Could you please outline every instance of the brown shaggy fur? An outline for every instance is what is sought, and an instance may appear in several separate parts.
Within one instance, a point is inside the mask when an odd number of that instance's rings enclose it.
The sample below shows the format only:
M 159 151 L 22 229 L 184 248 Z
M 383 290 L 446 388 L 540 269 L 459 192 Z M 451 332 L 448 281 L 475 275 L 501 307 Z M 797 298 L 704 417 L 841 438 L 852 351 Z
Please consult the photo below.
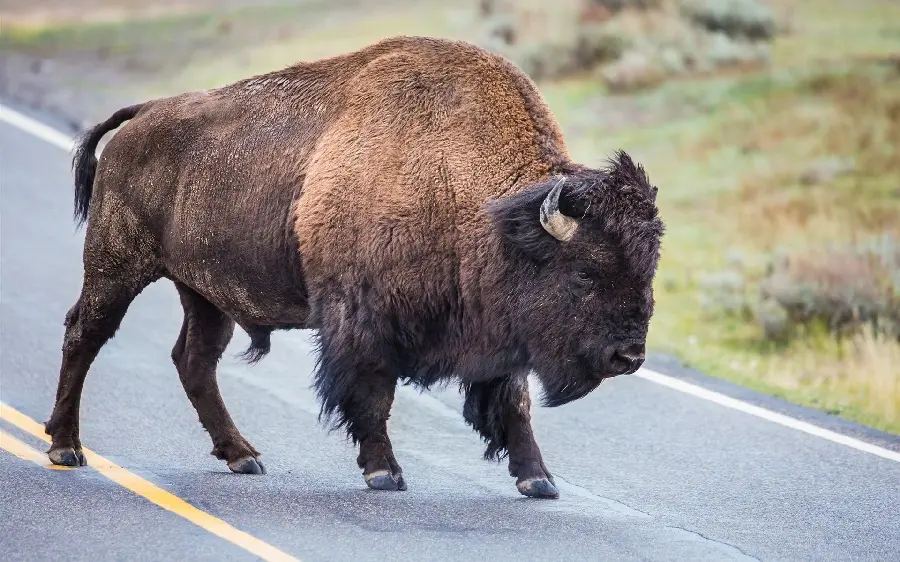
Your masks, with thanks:
M 324 416 L 345 427 L 360 449 L 358 461 L 371 488 L 406 489 L 387 435 L 387 421 L 398 380 L 425 387 L 456 378 L 466 394 L 465 418 L 487 443 L 486 458 L 510 457 L 510 470 L 524 495 L 557 496 L 531 431 L 526 375 L 534 369 L 543 384 L 546 404 L 556 406 L 585 396 L 606 378 L 638 368 L 653 306 L 652 287 L 663 229 L 655 207 L 656 191 L 641 167 L 619 152 L 600 170 L 572 163 L 558 124 L 531 81 L 508 61 L 468 43 L 421 37 L 398 37 L 337 57 L 297 65 L 211 90 L 184 94 L 121 110 L 86 134 L 76 155 L 76 217 L 87 222 L 84 284 L 81 297 L 69 313 L 56 406 L 46 431 L 54 438 L 49 457 L 60 464 L 81 463 L 77 408 L 87 370 L 102 345 L 114 334 L 132 299 L 147 285 L 163 276 L 176 282 L 186 318 L 172 355 L 182 382 L 214 444 L 213 453 L 237 472 L 263 472 L 258 453 L 233 425 L 216 386 L 215 365 L 230 340 L 236 322 L 251 336 L 250 361 L 264 357 L 273 329 L 309 328 L 315 331 L 321 352 L 314 379 Z M 565 180 L 559 209 L 579 222 L 576 236 L 566 243 L 551 236 L 538 220 L 540 204 L 560 178 Z M 99 164 L 93 154 L 101 136 L 130 119 L 107 144 Z

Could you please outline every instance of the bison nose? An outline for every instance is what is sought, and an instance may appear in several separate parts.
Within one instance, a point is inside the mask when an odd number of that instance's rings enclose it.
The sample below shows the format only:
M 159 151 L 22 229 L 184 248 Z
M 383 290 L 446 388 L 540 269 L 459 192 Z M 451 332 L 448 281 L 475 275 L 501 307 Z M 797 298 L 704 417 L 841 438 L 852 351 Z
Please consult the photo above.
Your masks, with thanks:
M 619 347 L 614 350 L 610 359 L 610 371 L 616 374 L 632 374 L 638 370 L 644 362 L 645 358 L 645 346 L 642 344 L 635 344 L 626 346 Z

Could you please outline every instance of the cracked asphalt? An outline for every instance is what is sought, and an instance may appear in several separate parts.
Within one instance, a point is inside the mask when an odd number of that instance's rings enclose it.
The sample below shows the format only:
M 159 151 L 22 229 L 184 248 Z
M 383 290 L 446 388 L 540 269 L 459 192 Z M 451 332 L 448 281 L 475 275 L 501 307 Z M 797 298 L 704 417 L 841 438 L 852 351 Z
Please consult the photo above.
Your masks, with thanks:
M 558 501 L 521 498 L 504 466 L 481 460 L 482 443 L 463 421 L 455 387 L 425 394 L 401 387 L 390 424 L 391 438 L 410 487 L 406 493 L 368 491 L 355 464 L 355 452 L 340 434 L 329 434 L 316 423 L 318 408 L 309 384 L 314 357 L 306 332 L 276 333 L 271 354 L 253 368 L 234 358 L 250 340 L 239 330 L 220 366 L 220 387 L 237 425 L 262 454 L 268 475 L 236 476 L 210 455 L 211 445 L 181 387 L 168 355 L 181 327 L 181 309 L 174 288 L 165 280 L 148 288 L 133 304 L 117 336 L 106 346 L 88 376 L 81 413 L 81 434 L 86 447 L 229 524 L 301 560 L 754 560 L 897 560 L 900 546 L 900 464 L 633 377 L 615 378 L 581 401 L 556 409 L 534 408 L 536 436 L 562 493 Z M 40 422 L 49 417 L 53 404 L 65 315 L 80 290 L 82 235 L 72 224 L 72 184 L 67 153 L 3 122 L 0 126 L 2 217 L 0 221 L 0 400 Z M 123 488 L 89 467 L 64 471 L 46 469 L 0 449 L 0 560 L 253 560 L 256 556 Z M 900 439 L 841 422 L 843 430 L 897 450 Z M 43 452 L 46 444 L 1 419 L 0 428 Z M 817 420 L 823 416 L 790 406 L 791 413 Z M 777 402 L 755 394 L 758 405 Z

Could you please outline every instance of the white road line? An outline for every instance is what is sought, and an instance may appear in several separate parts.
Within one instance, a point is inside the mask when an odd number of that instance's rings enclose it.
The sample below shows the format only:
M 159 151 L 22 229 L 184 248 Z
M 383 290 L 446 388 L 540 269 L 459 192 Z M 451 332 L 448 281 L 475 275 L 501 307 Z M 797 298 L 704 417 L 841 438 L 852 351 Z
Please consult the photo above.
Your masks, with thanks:
M 667 375 L 646 369 L 641 369 L 634 375 L 649 381 L 678 391 L 687 394 L 793 429 L 890 460 L 900 463 L 900 453 L 889 450 L 782 414 L 721 394 Z
M 63 150 L 71 153 L 74 149 L 75 143 L 73 138 L 57 130 L 18 112 L 9 108 L 5 105 L 0 105 L 0 120 L 4 121 L 49 143 Z
M 773 411 L 730 397 L 655 371 L 643 368 L 634 375 L 643 379 L 692 396 L 777 424 L 842 445 L 900 463 L 900 453 L 889 450 Z M 42 123 L 4 106 L 0 106 L 0 119 L 57 147 L 69 152 L 74 150 L 74 142 L 70 137 Z

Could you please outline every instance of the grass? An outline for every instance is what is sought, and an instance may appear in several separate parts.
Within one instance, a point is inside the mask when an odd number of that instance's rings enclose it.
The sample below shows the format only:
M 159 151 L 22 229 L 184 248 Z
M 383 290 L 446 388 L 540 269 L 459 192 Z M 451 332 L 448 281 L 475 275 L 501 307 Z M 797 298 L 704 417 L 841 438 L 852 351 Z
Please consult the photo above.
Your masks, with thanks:
M 887 233 L 900 234 L 900 4 L 879 0 L 848 2 L 838 0 L 774 1 L 779 9 L 791 8 L 793 32 L 774 41 L 770 68 L 669 81 L 656 89 L 624 97 L 609 97 L 598 79 L 587 77 L 538 84 L 565 129 L 574 158 L 595 164 L 620 147 L 643 161 L 660 189 L 659 202 L 667 228 L 657 285 L 657 309 L 649 335 L 650 348 L 676 355 L 702 372 L 885 430 L 900 434 L 900 343 L 873 332 L 859 332 L 841 340 L 815 327 L 785 342 L 770 341 L 754 315 L 705 306 L 716 299 L 705 278 L 738 267 L 746 295 L 757 291 L 772 252 L 810 253 L 830 242 L 845 243 Z M 160 95 L 221 84 L 254 73 L 346 51 L 395 33 L 426 34 L 473 39 L 481 32 L 469 19 L 474 4 L 406 3 L 398 1 L 370 13 L 351 7 L 333 7 L 297 22 L 297 13 L 285 8 L 228 16 L 245 40 L 240 47 L 214 56 L 184 57 L 177 70 L 151 86 L 140 82 L 143 95 Z M 194 34 L 179 40 L 187 46 L 215 36 L 223 18 L 190 14 L 164 20 L 130 22 L 128 27 L 96 24 L 4 33 L 0 46 L 44 52 L 76 43 L 86 50 L 114 46 L 123 52 L 140 52 L 135 46 L 161 34 Z M 818 162 L 837 158 L 852 160 L 852 168 L 816 184 L 803 179 Z M 266 26 L 277 30 L 258 43 L 251 40 Z
M 744 255 L 751 283 L 760 279 L 767 255 L 778 249 L 802 253 L 832 242 L 841 243 L 887 232 L 900 233 L 900 71 L 858 65 L 854 71 L 820 69 L 813 80 L 798 79 L 793 88 L 778 87 L 718 109 L 696 136 L 687 131 L 673 151 L 676 159 L 690 163 L 692 181 L 677 174 L 669 187 L 678 193 L 663 212 L 673 232 L 660 273 L 664 283 L 668 276 L 685 278 L 688 272 L 703 274 L 722 270 L 729 251 Z M 900 364 L 896 360 L 900 345 L 895 339 L 839 341 L 827 334 L 811 334 L 786 346 L 766 345 L 761 327 L 747 318 L 707 313 L 700 305 L 705 289 L 689 278 L 676 290 L 662 290 L 651 345 L 680 354 L 687 362 L 706 371 L 803 404 L 820 408 L 900 434 L 900 393 L 883 394 L 884 389 L 895 389 L 900 376 Z M 799 180 L 812 161 L 837 155 L 857 160 L 854 172 L 817 185 L 805 185 Z M 654 160 L 658 175 L 666 176 L 666 159 Z M 677 222 L 693 223 L 689 230 L 677 226 Z M 694 167 L 699 163 L 708 167 L 706 173 Z
M 384 9 L 362 18 L 348 12 L 342 17 L 327 18 L 308 26 L 295 37 L 248 47 L 234 57 L 195 61 L 186 65 L 163 86 L 176 88 L 180 85 L 191 84 L 191 88 L 211 87 L 245 77 L 249 73 L 253 73 L 276 69 L 301 60 L 314 60 L 362 47 L 388 36 L 403 34 L 410 34 L 455 37 L 463 36 L 470 22 L 466 18 L 469 14 L 468 9 L 425 2 L 409 6 L 401 11 Z M 169 90 L 162 88 L 161 93 Z
M 677 173 L 670 188 L 678 192 L 671 208 L 663 210 L 674 236 L 669 240 L 660 278 L 718 271 L 728 265 L 722 262 L 729 252 L 739 251 L 750 264 L 750 282 L 760 278 L 767 254 L 780 249 L 802 253 L 832 242 L 853 241 L 887 232 L 900 233 L 900 71 L 858 65 L 855 71 L 820 70 L 815 82 L 828 85 L 810 92 L 810 82 L 800 79 L 794 88 L 777 88 L 718 110 L 697 136 L 687 132 L 674 152 L 677 159 L 690 162 L 692 183 Z M 838 341 L 828 335 L 812 334 L 785 347 L 767 346 L 761 328 L 747 319 L 705 313 L 699 305 L 704 289 L 688 279 L 680 288 L 662 292 L 651 342 L 655 347 L 675 352 L 702 369 L 770 393 L 900 433 L 900 394 L 880 392 L 895 387 L 900 377 L 897 340 Z M 837 155 L 856 160 L 856 170 L 818 185 L 805 185 L 799 180 L 812 161 Z M 666 160 L 653 161 L 665 178 Z M 693 223 L 689 230 L 674 226 L 678 221 Z M 695 168 L 697 162 L 708 166 L 706 173 Z M 707 182 L 721 177 L 726 179 L 714 185 Z

